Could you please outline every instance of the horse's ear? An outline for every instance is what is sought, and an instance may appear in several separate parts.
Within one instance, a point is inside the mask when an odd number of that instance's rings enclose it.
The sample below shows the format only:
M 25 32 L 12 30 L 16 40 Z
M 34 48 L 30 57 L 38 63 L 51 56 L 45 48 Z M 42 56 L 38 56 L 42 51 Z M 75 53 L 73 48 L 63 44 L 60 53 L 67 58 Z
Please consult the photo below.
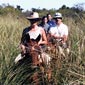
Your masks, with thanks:
M 41 38 L 41 37 L 40 33 L 36 39 L 36 42 L 39 42 Z
M 30 38 L 29 33 L 26 33 L 25 36 L 26 41 L 29 42 L 30 40 Z

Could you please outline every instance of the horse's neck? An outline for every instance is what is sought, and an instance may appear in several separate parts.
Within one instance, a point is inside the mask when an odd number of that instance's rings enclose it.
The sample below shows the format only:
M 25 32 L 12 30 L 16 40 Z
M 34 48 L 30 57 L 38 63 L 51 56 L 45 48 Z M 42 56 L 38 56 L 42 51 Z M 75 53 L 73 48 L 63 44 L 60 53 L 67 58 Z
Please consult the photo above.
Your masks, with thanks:
M 32 48 L 30 53 L 32 57 L 32 61 L 34 65 L 40 64 L 39 63 L 38 57 L 39 53 L 38 51 L 39 47 L 37 42 L 34 41 L 30 43 L 31 45 L 34 49 L 34 51 Z

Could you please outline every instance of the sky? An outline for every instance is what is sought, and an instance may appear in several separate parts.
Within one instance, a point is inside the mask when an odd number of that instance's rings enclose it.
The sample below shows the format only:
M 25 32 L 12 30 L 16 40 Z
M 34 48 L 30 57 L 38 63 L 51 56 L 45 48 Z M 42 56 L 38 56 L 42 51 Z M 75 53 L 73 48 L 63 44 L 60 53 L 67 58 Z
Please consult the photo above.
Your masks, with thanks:
M 31 8 L 35 8 L 40 9 L 44 8 L 49 9 L 56 8 L 54 9 L 59 9 L 59 8 L 63 6 L 61 5 L 66 5 L 68 7 L 72 7 L 77 4 L 82 3 L 84 3 L 85 5 L 85 0 L 0 0 L 0 5 L 4 4 L 8 4 L 13 6 L 16 7 L 18 5 L 22 6 L 20 7 L 24 9 L 24 11 L 29 10 L 31 10 Z M 85 10 L 85 6 L 84 4 L 84 8 Z

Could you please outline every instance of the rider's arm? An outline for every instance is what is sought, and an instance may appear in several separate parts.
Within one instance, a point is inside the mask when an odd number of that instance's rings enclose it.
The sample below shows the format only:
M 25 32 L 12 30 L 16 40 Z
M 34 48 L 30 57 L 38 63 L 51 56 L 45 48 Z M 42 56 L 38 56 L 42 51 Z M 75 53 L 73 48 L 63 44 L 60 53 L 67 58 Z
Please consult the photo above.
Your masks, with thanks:
M 65 43 L 67 41 L 68 37 L 67 35 L 63 35 L 63 43 Z
M 63 37 L 59 36 L 54 35 L 56 34 L 50 34 L 56 39 L 63 39 Z
M 42 37 L 42 41 L 41 39 L 38 44 L 40 45 L 41 44 L 47 44 L 47 39 L 46 34 L 43 28 L 41 28 Z

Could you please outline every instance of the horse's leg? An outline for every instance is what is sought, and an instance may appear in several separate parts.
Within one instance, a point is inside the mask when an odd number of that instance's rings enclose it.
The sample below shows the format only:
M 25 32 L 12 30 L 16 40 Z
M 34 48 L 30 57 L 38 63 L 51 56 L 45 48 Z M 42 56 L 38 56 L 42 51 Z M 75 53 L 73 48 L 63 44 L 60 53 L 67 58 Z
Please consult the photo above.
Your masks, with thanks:
M 39 85 L 39 82 L 38 73 L 37 69 L 39 69 L 35 66 L 39 66 L 40 63 L 39 62 L 38 57 L 39 53 L 35 51 L 32 53 L 32 61 L 33 65 L 35 68 L 34 69 L 35 71 L 33 75 L 33 79 L 34 85 Z
M 34 85 L 39 85 L 38 73 L 39 72 L 35 72 L 33 75 L 33 79 Z
M 47 75 L 48 81 L 50 81 L 52 77 L 52 69 L 49 68 L 47 71 Z

